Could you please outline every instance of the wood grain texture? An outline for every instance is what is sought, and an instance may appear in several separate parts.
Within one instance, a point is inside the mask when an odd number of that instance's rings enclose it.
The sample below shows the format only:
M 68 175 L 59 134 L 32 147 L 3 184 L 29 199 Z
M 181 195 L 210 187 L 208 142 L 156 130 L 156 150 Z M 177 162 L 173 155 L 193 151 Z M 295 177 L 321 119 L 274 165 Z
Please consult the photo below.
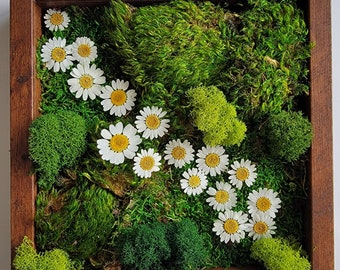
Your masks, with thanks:
M 331 13 L 330 0 L 309 0 L 309 25 L 311 42 L 315 44 L 310 61 L 310 79 L 311 83 L 310 102 L 310 116 L 313 126 L 314 137 L 311 150 L 310 171 L 310 185 L 311 183 L 309 210 L 309 246 L 313 269 L 322 270 L 329 270 L 334 269 L 333 221 L 333 172 L 332 167 L 333 161 L 332 156 L 332 101 L 331 68 Z
M 38 115 L 38 105 L 40 98 L 40 88 L 36 78 L 35 67 L 35 54 L 37 38 L 41 33 L 40 13 L 40 9 L 35 6 L 34 1 L 30 0 L 21 0 L 19 1 L 11 1 L 10 6 L 10 67 L 10 109 L 11 113 L 10 120 L 11 127 L 10 136 L 11 160 L 11 239 L 12 257 L 14 249 L 22 242 L 24 236 L 27 235 L 30 239 L 34 239 L 34 225 L 36 188 L 35 179 L 31 172 L 31 164 L 28 154 L 28 128 L 33 119 Z
M 36 186 L 34 177 L 30 173 L 32 164 L 28 158 L 28 128 L 31 122 L 38 114 L 40 95 L 40 88 L 35 72 L 35 53 L 37 39 L 41 32 L 41 9 L 46 8 L 73 5 L 86 5 L 90 6 L 102 4 L 109 0 L 11 0 L 11 33 L 10 37 L 11 43 L 11 83 L 11 175 L 11 240 L 12 256 L 14 256 L 14 248 L 20 244 L 24 235 L 34 238 L 34 223 Z M 311 85 L 310 102 L 310 118 L 313 124 L 314 136 L 310 157 L 310 195 L 309 208 L 306 212 L 306 224 L 308 235 L 308 246 L 314 270 L 334 270 L 333 231 L 333 185 L 332 162 L 332 138 L 331 51 L 331 19 L 330 0 L 307 0 L 310 35 L 310 39 L 316 45 L 313 49 L 310 64 L 310 81 Z M 163 0 L 146 1 L 142 0 L 129 0 L 130 3 L 142 3 L 159 2 Z M 245 267 L 241 269 L 253 269 Z M 241 268 L 229 268 L 235 270 Z
M 56 0 L 36 0 L 37 5 L 42 8 L 46 8 L 61 7 L 73 5 L 84 6 L 96 6 L 104 4 L 109 2 L 109 0 Z

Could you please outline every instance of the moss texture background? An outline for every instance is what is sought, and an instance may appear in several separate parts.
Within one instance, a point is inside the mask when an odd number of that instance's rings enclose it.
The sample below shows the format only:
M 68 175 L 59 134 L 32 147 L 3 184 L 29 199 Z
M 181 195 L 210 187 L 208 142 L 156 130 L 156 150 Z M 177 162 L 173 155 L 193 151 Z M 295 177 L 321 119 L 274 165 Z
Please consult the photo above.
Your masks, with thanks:
M 67 140 L 77 151 L 71 162 L 54 166 L 51 172 L 44 169 L 46 162 L 39 162 L 43 156 L 35 158 L 35 154 L 46 150 L 45 144 L 32 144 L 31 153 L 39 178 L 38 183 L 39 193 L 37 199 L 36 232 L 37 248 L 41 251 L 56 248 L 64 250 L 86 269 L 117 264 L 122 253 L 120 237 L 134 228 L 138 231 L 145 225 L 158 223 L 166 224 L 190 219 L 200 234 L 188 236 L 193 238 L 202 237 L 208 257 L 199 266 L 213 267 L 255 263 L 250 255 L 251 239 L 245 238 L 238 244 L 222 244 L 211 230 L 216 214 L 205 202 L 206 195 L 191 197 L 183 193 L 178 183 L 183 171 L 193 164 L 180 169 L 162 163 L 162 170 L 147 179 L 139 179 L 133 172 L 131 162 L 116 166 L 101 159 L 96 145 L 101 129 L 119 121 L 130 124 L 143 106 L 160 106 L 166 111 L 171 123 L 168 135 L 157 140 L 143 139 L 141 147 L 151 147 L 161 152 L 170 139 L 190 140 L 196 150 L 207 143 L 224 145 L 231 161 L 243 158 L 256 162 L 258 177 L 253 187 L 238 190 L 236 210 L 247 211 L 246 200 L 250 191 L 260 187 L 267 187 L 279 192 L 282 206 L 276 220 L 277 236 L 303 243 L 303 211 L 307 192 L 306 175 L 307 151 L 310 143 L 311 125 L 301 110 L 301 102 L 308 94 L 308 62 L 310 46 L 307 42 L 308 33 L 302 12 L 293 0 L 253 0 L 217 5 L 207 2 L 175 1 L 165 4 L 148 5 L 137 8 L 119 1 L 112 1 L 109 5 L 92 9 L 72 7 L 66 9 L 72 21 L 66 30 L 53 33 L 46 31 L 39 41 L 40 46 L 37 53 L 38 73 L 43 89 L 41 108 L 43 116 L 64 114 L 66 110 L 77 114 L 81 136 L 73 134 Z M 41 61 L 40 48 L 52 35 L 66 38 L 70 45 L 78 36 L 87 36 L 94 41 L 98 49 L 98 57 L 94 63 L 104 71 L 107 83 L 116 78 L 127 80 L 137 92 L 136 108 L 123 118 L 113 117 L 103 111 L 99 99 L 84 102 L 75 98 L 68 88 L 69 73 L 55 73 L 46 69 Z M 192 263 L 190 257 L 181 259 L 181 269 L 191 269 Z M 44 117 L 31 126 L 32 142 L 39 140 L 34 131 Z M 214 134 L 214 129 L 221 124 L 228 129 L 219 135 Z M 211 184 L 226 179 L 226 174 L 211 179 Z M 220 114 L 214 114 L 213 104 L 222 109 Z M 43 128 L 51 131 L 52 117 Z M 164 247 L 164 254 L 159 256 L 167 260 L 170 256 L 163 255 L 170 250 Z M 285 149 L 286 153 L 277 155 L 277 149 Z M 185 238 L 175 245 L 183 247 Z M 46 134 L 43 140 L 57 135 Z M 198 94 L 199 89 L 209 94 Z M 292 133 L 295 139 L 290 145 Z M 80 141 L 84 137 L 85 147 Z M 289 134 L 285 129 L 289 125 Z M 209 133 L 204 129 L 210 127 Z M 193 243 L 199 245 L 201 240 Z

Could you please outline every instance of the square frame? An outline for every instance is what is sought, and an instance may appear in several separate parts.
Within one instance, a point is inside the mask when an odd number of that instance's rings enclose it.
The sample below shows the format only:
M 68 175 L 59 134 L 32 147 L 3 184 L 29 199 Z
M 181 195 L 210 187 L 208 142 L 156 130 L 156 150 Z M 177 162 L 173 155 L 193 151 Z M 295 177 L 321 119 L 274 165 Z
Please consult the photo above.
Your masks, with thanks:
M 10 186 L 11 206 L 11 248 L 12 260 L 15 255 L 15 249 L 21 242 L 24 236 L 34 239 L 35 200 L 37 191 L 35 177 L 31 172 L 32 164 L 29 158 L 28 149 L 28 128 L 31 123 L 39 114 L 39 106 L 41 90 L 36 71 L 36 55 L 37 41 L 41 34 L 41 11 L 45 8 L 73 5 L 88 6 L 101 5 L 109 0 L 10 0 L 10 120 L 11 182 Z M 333 178 L 332 121 L 331 35 L 331 9 L 330 0 L 306 0 L 306 5 L 307 24 L 309 28 L 310 41 L 314 44 L 311 54 L 310 63 L 310 94 L 306 104 L 313 127 L 314 135 L 310 152 L 309 175 L 310 187 L 308 205 L 305 215 L 307 239 L 307 250 L 309 254 L 313 269 L 322 270 L 334 270 Z M 147 0 L 125 1 L 142 4 L 148 3 Z

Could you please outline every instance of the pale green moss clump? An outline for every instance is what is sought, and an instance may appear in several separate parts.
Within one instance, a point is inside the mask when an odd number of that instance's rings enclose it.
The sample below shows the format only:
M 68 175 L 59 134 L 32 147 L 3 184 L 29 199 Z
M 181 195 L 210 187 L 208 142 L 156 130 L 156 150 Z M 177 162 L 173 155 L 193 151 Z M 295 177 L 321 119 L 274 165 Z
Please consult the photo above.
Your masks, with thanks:
M 301 250 L 297 250 L 293 248 L 285 241 L 280 239 L 268 238 L 264 238 L 254 242 L 251 248 L 251 256 L 256 260 L 263 263 L 267 270 L 273 270 L 307 270 L 311 269 L 311 265 L 307 258 L 303 257 L 301 254 Z
M 55 113 L 44 114 L 32 122 L 29 131 L 29 153 L 31 158 L 34 162 L 35 168 L 39 175 L 38 183 L 40 188 L 49 189 L 54 182 L 56 177 L 62 168 L 73 166 L 84 152 L 86 144 L 86 127 L 84 118 L 72 111 L 63 110 Z
M 201 87 L 193 88 L 188 91 L 189 104 L 193 107 L 192 114 L 195 124 L 199 130 L 203 132 L 203 140 L 206 145 L 214 146 L 217 145 L 229 146 L 239 144 L 244 139 L 246 130 L 246 125 L 241 121 L 237 117 L 236 109 L 232 104 L 228 103 L 222 91 L 220 91 L 217 87 L 213 86 L 206 87 L 202 86 Z
M 22 243 L 17 247 L 16 251 L 16 255 L 13 261 L 13 265 L 16 270 L 73 270 L 77 269 L 74 263 L 70 259 L 67 253 L 60 249 L 54 249 L 40 254 L 34 249 L 32 241 L 26 236 L 25 236 Z

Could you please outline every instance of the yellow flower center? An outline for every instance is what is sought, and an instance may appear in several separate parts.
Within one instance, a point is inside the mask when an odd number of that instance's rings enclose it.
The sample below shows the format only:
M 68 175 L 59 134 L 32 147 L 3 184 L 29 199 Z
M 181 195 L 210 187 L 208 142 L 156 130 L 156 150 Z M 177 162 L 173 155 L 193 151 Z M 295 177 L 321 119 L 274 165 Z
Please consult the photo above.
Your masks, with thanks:
M 56 26 L 60 25 L 64 22 L 64 18 L 62 14 L 60 13 L 55 13 L 51 15 L 50 20 L 51 24 L 56 25 Z
M 223 190 L 218 190 L 216 193 L 215 198 L 216 202 L 217 202 L 221 204 L 223 204 L 229 201 L 229 193 L 227 191 Z
M 260 234 L 265 234 L 268 230 L 268 226 L 265 222 L 259 221 L 255 223 L 253 227 L 253 228 L 255 232 L 255 233 Z
M 154 114 L 152 114 L 147 116 L 145 122 L 147 127 L 152 130 L 156 129 L 160 126 L 160 122 L 161 122 L 158 116 Z
M 247 180 L 250 174 L 248 169 L 244 167 L 241 167 L 237 169 L 236 172 L 236 178 L 241 181 L 243 181 Z
M 261 197 L 257 200 L 256 205 L 257 209 L 258 209 L 263 212 L 265 212 L 269 210 L 271 206 L 271 202 L 269 198 L 265 197 Z
M 174 147 L 171 153 L 173 158 L 177 160 L 181 160 L 182 159 L 186 156 L 186 152 L 185 148 L 184 148 L 180 146 L 175 146 L 177 147 Z
M 116 106 L 120 106 L 124 104 L 125 104 L 126 100 L 127 100 L 127 96 L 125 92 L 126 91 L 120 90 L 122 89 L 118 89 L 112 92 L 110 97 L 112 104 Z
M 192 175 L 194 176 L 190 176 L 188 181 L 188 185 L 192 188 L 196 188 L 200 185 L 201 181 L 200 177 L 196 175 Z
M 123 152 L 126 148 L 127 150 L 128 144 L 129 146 L 129 141 L 128 137 L 122 134 L 115 134 L 110 140 L 110 146 L 111 150 L 112 150 L 116 152 Z
M 78 54 L 82 57 L 89 57 L 91 53 L 91 49 L 89 45 L 85 44 L 80 44 L 78 47 Z
M 215 153 L 211 153 L 207 155 L 205 159 L 205 162 L 207 166 L 212 168 L 217 167 L 220 163 L 220 157 Z
M 239 227 L 239 226 L 238 222 L 234 219 L 227 219 L 224 223 L 224 230 L 229 234 L 233 234 L 237 232 Z
M 59 62 L 61 62 L 65 60 L 66 56 L 66 52 L 63 48 L 57 47 L 55 48 L 53 48 L 51 52 L 51 57 L 54 61 Z
M 85 74 L 80 77 L 79 82 L 80 86 L 84 89 L 88 89 L 92 87 L 93 85 L 93 77 L 89 75 Z
M 155 162 L 154 158 L 151 156 L 147 156 L 143 157 L 140 161 L 140 166 L 143 170 L 147 171 L 151 170 L 154 166 Z

